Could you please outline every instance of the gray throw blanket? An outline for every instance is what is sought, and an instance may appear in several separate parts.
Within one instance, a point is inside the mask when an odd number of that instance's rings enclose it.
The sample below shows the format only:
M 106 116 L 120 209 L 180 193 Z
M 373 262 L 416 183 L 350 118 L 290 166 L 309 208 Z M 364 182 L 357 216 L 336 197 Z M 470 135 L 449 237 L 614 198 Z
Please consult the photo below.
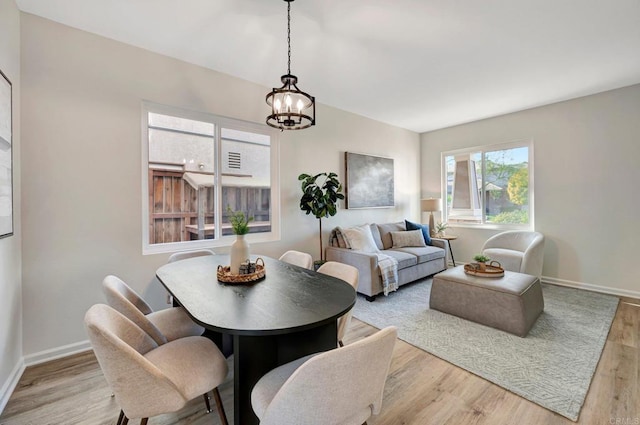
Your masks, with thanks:
M 382 280 L 384 294 L 386 297 L 389 293 L 398 289 L 398 262 L 394 257 L 381 253 L 377 253 L 378 261 L 378 266 Z

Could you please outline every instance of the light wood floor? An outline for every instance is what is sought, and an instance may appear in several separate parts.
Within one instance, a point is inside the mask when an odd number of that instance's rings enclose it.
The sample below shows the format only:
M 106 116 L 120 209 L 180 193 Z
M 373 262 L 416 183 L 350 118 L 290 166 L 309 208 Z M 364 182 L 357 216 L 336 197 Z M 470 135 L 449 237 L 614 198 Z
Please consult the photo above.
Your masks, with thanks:
M 369 425 L 434 424 L 533 424 L 538 425 L 573 424 L 573 422 L 408 344 L 399 340 L 396 346 L 386 386 L 382 413 L 368 421 Z M 103 377 L 93 354 L 89 352 L 31 367 L 26 370 L 0 418 L 1 425 L 92 424 L 116 424 L 119 409 Z M 640 300 L 622 299 L 578 422 L 591 425 L 640 425 Z M 196 399 L 180 412 L 151 418 L 149 425 L 184 424 L 220 424 L 216 411 L 205 415 L 202 399 Z M 350 343 L 374 333 L 377 329 L 354 319 L 345 342 Z M 227 415 L 232 423 L 232 383 L 229 378 L 220 388 Z

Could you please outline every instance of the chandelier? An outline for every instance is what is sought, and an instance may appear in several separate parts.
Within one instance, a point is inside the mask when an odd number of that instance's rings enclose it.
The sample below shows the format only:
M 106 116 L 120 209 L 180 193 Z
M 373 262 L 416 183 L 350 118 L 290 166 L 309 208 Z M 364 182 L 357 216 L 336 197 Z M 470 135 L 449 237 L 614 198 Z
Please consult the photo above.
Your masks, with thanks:
M 271 108 L 271 114 L 267 117 L 266 122 L 269 126 L 283 130 L 295 130 L 304 129 L 309 127 L 315 125 L 315 98 L 304 92 L 298 89 L 297 84 L 298 80 L 296 76 L 291 74 L 291 20 L 290 16 L 291 4 L 294 0 L 284 0 L 287 4 L 287 33 L 288 55 L 288 65 L 287 74 L 281 76 L 282 87 L 273 89 L 266 97 L 266 102 Z

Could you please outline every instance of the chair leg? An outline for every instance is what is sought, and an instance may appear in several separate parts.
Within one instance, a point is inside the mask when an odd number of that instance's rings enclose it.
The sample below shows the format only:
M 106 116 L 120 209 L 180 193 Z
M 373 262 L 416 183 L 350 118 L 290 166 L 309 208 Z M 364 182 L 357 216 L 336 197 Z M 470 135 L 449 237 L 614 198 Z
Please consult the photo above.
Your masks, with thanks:
M 339 339 L 338 343 L 339 347 L 344 347 L 344 345 L 341 339 L 340 341 Z
M 204 393 L 203 396 L 205 402 L 206 408 L 206 412 L 209 413 L 211 412 L 210 401 L 209 401 L 210 399 L 208 393 Z
M 121 409 L 119 415 L 117 422 L 117 424 L 115 425 L 121 425 L 124 418 L 124 413 Z
M 121 425 L 127 425 L 129 420 L 127 416 L 125 415 L 123 418 Z
M 141 425 L 147 425 L 148 419 L 149 418 L 142 418 L 140 424 Z
M 222 425 L 228 425 L 227 417 L 226 416 L 218 388 L 214 388 L 213 390 L 214 398 L 216 405 L 221 421 Z

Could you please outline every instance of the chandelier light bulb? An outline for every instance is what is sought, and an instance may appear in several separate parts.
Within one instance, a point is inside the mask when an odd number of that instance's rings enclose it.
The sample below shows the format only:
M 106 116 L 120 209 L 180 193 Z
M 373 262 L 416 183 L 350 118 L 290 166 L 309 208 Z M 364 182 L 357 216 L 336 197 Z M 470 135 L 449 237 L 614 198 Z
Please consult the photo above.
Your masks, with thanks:
M 302 100 L 300 98 L 297 102 L 296 106 L 298 110 L 298 113 L 301 113 L 304 105 L 303 104 Z
M 276 111 L 279 112 L 281 111 L 281 101 L 278 97 L 275 101 L 274 106 Z

